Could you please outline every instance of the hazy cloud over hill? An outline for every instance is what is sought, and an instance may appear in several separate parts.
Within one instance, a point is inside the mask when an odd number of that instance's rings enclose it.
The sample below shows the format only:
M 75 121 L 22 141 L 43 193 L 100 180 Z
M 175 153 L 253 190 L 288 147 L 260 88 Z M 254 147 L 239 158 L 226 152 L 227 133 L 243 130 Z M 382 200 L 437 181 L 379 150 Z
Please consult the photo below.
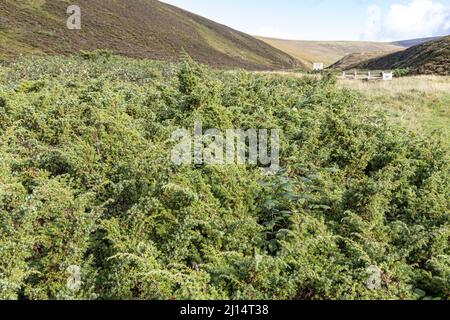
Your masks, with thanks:
M 439 35 L 444 35 L 450 33 L 450 6 L 435 0 L 413 0 L 405 4 L 395 4 L 391 5 L 387 12 L 382 12 L 381 8 L 377 5 L 370 5 L 367 10 L 368 17 L 366 29 L 362 37 L 367 40 L 386 40 L 401 39 L 416 38 Z

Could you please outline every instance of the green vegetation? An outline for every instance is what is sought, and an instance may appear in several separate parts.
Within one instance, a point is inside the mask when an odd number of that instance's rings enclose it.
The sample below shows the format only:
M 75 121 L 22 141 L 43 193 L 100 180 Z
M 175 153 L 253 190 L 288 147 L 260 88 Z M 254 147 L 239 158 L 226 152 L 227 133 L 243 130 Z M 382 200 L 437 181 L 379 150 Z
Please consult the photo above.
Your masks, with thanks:
M 438 136 L 419 134 L 392 123 L 388 117 L 372 111 L 357 91 L 338 88 L 333 77 L 289 77 L 280 75 L 214 71 L 190 61 L 179 65 L 122 58 L 102 53 L 73 57 L 52 57 L 20 60 L 0 70 L 0 298 L 49 299 L 334 299 L 447 299 L 449 294 L 450 250 L 450 212 L 449 149 Z M 195 120 L 202 120 L 204 128 L 281 128 L 281 163 L 284 171 L 269 176 L 256 166 L 176 166 L 171 162 L 172 132 L 178 128 L 192 128 Z M 381 269 L 381 288 L 372 290 L 366 285 L 371 265 Z M 66 286 L 75 265 L 81 272 L 82 287 Z
M 408 68 L 401 68 L 393 70 L 394 77 L 397 78 L 406 76 L 412 73 L 412 72 L 411 68 L 407 67 Z

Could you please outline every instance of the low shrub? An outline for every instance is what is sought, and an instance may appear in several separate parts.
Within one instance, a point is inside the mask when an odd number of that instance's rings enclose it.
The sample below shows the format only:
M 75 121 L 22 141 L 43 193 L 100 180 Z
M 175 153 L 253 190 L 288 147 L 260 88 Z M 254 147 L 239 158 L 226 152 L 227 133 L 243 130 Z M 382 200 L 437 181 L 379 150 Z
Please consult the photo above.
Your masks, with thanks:
M 0 107 L 0 297 L 30 299 L 395 299 L 448 298 L 450 264 L 449 239 L 449 150 L 432 136 L 424 137 L 394 125 L 381 114 L 373 114 L 356 92 L 337 88 L 332 75 L 318 79 L 307 76 L 303 78 L 251 73 L 216 71 L 190 61 L 177 65 L 100 55 L 93 57 L 52 57 L 21 60 L 1 70 L 5 77 L 0 86 L 0 94 L 7 107 Z M 281 172 L 269 176 L 256 165 L 174 165 L 171 160 L 172 132 L 178 128 L 192 129 L 196 120 L 202 120 L 204 128 L 281 129 Z M 369 286 L 370 272 L 379 269 L 379 287 Z

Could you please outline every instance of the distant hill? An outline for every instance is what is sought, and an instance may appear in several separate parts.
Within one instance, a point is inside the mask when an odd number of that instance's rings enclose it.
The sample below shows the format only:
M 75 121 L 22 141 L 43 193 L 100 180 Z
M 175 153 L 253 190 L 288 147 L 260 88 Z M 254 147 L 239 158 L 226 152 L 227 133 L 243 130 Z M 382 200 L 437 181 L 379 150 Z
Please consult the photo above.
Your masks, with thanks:
M 366 61 L 354 66 L 361 69 L 386 69 L 409 68 L 412 73 L 421 74 L 429 74 L 450 75 L 450 36 L 449 36 L 421 44 L 410 48 L 403 51 L 394 53 L 384 56 Z
M 422 38 L 406 40 L 391 42 L 391 44 L 403 47 L 408 48 L 425 43 L 431 41 L 436 40 L 441 38 L 443 37 L 429 37 L 425 38 Z
M 0 0 L 0 58 L 9 58 L 28 53 L 41 54 L 73 54 L 81 50 L 108 49 L 117 54 L 138 58 L 146 58 L 162 60 L 178 60 L 185 51 L 197 61 L 219 67 L 239 67 L 258 70 L 303 67 L 296 59 L 264 42 L 243 33 L 181 9 L 155 0 L 78 0 L 74 2 L 82 8 L 82 30 L 67 30 L 66 23 L 68 16 L 65 11 L 72 2 L 59 0 Z
M 330 68 L 342 70 L 348 70 L 353 68 L 359 64 L 368 60 L 384 56 L 393 52 L 385 52 L 381 51 L 383 52 L 373 52 L 353 53 L 348 55 L 343 58 L 337 62 L 330 66 Z
M 309 67 L 311 68 L 313 62 L 323 62 L 327 68 L 349 54 L 358 53 L 383 52 L 390 52 L 402 50 L 405 48 L 403 47 L 388 43 L 376 42 L 354 41 L 308 41 L 286 40 L 270 38 L 256 37 L 298 59 Z

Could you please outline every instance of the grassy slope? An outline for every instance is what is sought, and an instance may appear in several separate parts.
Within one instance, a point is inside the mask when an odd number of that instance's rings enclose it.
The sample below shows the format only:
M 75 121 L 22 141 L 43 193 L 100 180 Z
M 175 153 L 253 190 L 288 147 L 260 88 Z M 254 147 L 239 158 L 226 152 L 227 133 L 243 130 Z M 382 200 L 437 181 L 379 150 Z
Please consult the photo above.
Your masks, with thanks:
M 443 140 L 450 146 L 450 77 L 434 76 L 417 76 L 398 78 L 389 83 L 383 82 L 368 82 L 349 80 L 340 80 L 338 84 L 342 87 L 353 89 L 361 93 L 366 101 L 374 111 L 379 110 L 387 112 L 391 117 L 395 121 L 405 126 L 418 133 L 422 132 L 429 133 L 437 130 L 442 133 Z
M 394 122 L 399 124 L 418 134 L 430 134 L 436 131 L 440 132 L 445 144 L 450 147 L 450 76 L 426 75 L 412 76 L 397 78 L 390 82 L 374 81 L 373 82 L 338 79 L 338 87 L 354 90 L 360 93 L 371 111 L 375 112 L 380 111 L 386 112 Z M 274 74 L 288 78 L 302 78 L 307 75 L 301 72 L 297 73 L 287 72 L 269 72 L 269 74 Z M 316 75 L 317 80 L 321 78 L 321 75 Z
M 108 49 L 115 53 L 137 58 L 147 58 L 163 60 L 178 60 L 185 51 L 197 61 L 219 67 L 241 67 L 251 69 L 279 69 L 299 67 L 300 63 L 292 57 L 250 36 L 178 8 L 153 0 L 118 1 L 114 0 L 81 0 L 76 3 L 82 8 L 82 30 L 76 31 L 66 29 L 66 9 L 72 2 L 62 0 L 58 1 L 38 0 L 17 1 L 5 0 L 0 3 L 0 58 L 9 58 L 21 53 L 73 54 L 81 50 Z
M 437 40 L 433 41 L 409 48 L 409 49 L 364 62 L 356 66 L 357 67 L 363 69 L 383 69 L 410 68 L 414 73 L 425 74 L 429 74 L 450 75 L 450 36 L 448 36 Z
M 382 51 L 387 52 L 402 50 L 403 48 L 389 43 L 354 41 L 301 41 L 287 40 L 259 37 L 258 38 L 279 49 L 282 50 L 298 59 L 311 68 L 312 62 L 323 62 L 328 67 L 348 54 L 360 52 L 378 52 Z

